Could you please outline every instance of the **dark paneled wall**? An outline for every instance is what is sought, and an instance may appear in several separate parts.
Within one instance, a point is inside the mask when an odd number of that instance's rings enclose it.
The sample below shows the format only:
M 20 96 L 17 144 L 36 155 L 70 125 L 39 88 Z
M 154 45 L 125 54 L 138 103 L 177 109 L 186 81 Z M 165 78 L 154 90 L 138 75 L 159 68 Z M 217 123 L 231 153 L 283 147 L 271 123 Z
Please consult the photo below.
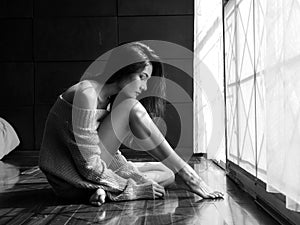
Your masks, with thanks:
M 72 84 L 78 81 L 89 65 L 103 53 L 123 42 L 139 40 L 162 40 L 177 43 L 193 51 L 193 26 L 194 0 L 84 0 L 0 0 L 0 25 L 1 29 L 0 42 L 0 72 L 1 76 L 0 103 L 0 116 L 12 124 L 21 140 L 21 149 L 30 150 L 38 150 L 41 142 L 45 120 L 51 106 L 59 94 Z M 189 149 L 192 145 L 192 123 L 178 123 L 178 115 L 174 111 L 174 107 L 167 105 L 166 121 L 169 127 L 167 136 L 171 144 L 176 146 L 180 135 L 180 129 L 184 126 L 190 126 L 190 133 L 186 135 L 180 147 Z M 181 85 L 191 97 L 193 93 L 192 79 L 182 71 L 174 66 L 166 65 L 166 76 Z M 183 108 L 192 118 L 192 104 L 180 100 L 175 103 L 176 107 Z M 192 59 L 179 59 L 174 56 L 173 60 L 180 60 L 192 71 Z

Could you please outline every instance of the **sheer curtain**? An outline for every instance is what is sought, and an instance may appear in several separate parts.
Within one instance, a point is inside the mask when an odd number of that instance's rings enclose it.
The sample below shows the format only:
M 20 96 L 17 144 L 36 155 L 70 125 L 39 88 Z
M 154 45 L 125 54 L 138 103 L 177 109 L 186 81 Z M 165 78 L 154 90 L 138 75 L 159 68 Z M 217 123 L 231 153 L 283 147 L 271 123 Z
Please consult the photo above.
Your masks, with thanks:
M 217 35 L 219 26 L 222 0 L 207 1 L 203 0 L 195 0 L 195 39 L 194 46 L 196 56 L 194 62 L 194 82 L 202 85 L 205 74 L 201 68 L 201 63 L 206 65 L 222 90 L 223 72 L 217 69 L 225 61 L 226 70 L 227 128 L 227 159 L 231 161 L 266 183 L 268 192 L 280 192 L 286 196 L 286 208 L 300 212 L 300 24 L 300 0 L 230 0 L 225 9 L 225 60 L 216 53 L 222 51 L 222 46 L 217 42 L 221 36 Z M 209 103 L 205 98 L 205 91 L 194 87 L 194 141 L 196 150 L 206 151 L 213 125 L 207 107 Z
M 223 56 L 222 15 L 222 0 L 212 0 L 208 1 L 204 0 L 195 0 L 194 39 L 194 110 L 194 153 L 202 152 L 203 153 L 207 153 L 207 157 L 220 161 L 225 162 L 226 155 L 225 157 L 224 124 L 220 125 L 224 120 L 224 115 L 223 78 Z
M 299 23 L 300 19 L 300 0 L 268 0 L 267 5 L 265 25 L 266 25 L 266 70 L 264 78 L 265 83 L 266 111 L 266 137 L 267 159 L 267 191 L 274 192 L 280 192 L 286 196 L 286 207 L 291 210 L 300 211 L 300 27 Z
M 194 153 L 201 153 L 199 152 L 205 153 L 205 145 L 206 147 L 205 140 L 206 132 L 204 120 L 204 116 L 202 98 L 202 90 L 198 88 L 194 87 L 197 86 L 195 84 L 201 83 L 200 79 L 199 66 L 199 59 L 198 57 L 194 57 L 194 86 L 193 100 L 194 106 L 193 104 L 194 109 L 193 113 L 194 121 L 194 141 L 193 139 L 194 145 Z M 203 26 L 200 19 L 201 15 L 201 9 L 200 0 L 196 0 L 194 6 L 195 10 L 194 12 L 195 16 L 194 23 L 194 43 L 195 55 L 199 54 L 199 50 L 196 49 L 199 44 L 201 41 L 201 29 L 198 28 Z M 197 69 L 196 67 L 197 64 Z

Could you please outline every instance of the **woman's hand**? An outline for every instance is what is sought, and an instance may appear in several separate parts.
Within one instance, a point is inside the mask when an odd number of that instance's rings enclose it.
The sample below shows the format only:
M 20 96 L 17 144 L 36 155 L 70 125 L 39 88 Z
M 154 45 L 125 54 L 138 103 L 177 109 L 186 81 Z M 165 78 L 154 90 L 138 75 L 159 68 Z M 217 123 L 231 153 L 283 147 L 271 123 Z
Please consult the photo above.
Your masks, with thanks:
M 152 180 L 153 194 L 153 199 L 162 198 L 165 196 L 165 191 L 164 187 L 153 181 Z

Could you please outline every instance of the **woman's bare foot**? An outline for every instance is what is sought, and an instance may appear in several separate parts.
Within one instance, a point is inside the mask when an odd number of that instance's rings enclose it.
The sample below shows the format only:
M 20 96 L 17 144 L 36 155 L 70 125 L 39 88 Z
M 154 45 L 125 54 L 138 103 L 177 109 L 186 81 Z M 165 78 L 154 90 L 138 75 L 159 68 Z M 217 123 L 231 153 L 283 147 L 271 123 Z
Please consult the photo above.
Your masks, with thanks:
M 98 188 L 94 194 L 90 197 L 89 202 L 93 205 L 97 206 L 101 206 L 104 202 L 105 203 L 106 194 L 104 190 L 102 188 Z
M 183 188 L 196 194 L 203 198 L 221 198 L 225 195 L 224 194 L 218 191 L 213 191 L 198 175 L 191 167 L 187 165 L 187 166 L 182 169 L 178 172 L 178 174 L 182 179 L 184 183 Z

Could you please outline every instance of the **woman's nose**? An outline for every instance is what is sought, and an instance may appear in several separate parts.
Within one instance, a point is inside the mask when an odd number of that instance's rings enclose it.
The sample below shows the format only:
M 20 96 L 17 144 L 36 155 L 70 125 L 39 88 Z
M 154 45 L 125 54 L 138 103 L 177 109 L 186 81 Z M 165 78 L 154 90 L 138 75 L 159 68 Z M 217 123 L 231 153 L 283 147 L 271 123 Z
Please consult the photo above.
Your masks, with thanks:
M 144 83 L 144 85 L 143 83 L 141 87 L 143 91 L 146 91 L 147 89 L 147 83 Z

